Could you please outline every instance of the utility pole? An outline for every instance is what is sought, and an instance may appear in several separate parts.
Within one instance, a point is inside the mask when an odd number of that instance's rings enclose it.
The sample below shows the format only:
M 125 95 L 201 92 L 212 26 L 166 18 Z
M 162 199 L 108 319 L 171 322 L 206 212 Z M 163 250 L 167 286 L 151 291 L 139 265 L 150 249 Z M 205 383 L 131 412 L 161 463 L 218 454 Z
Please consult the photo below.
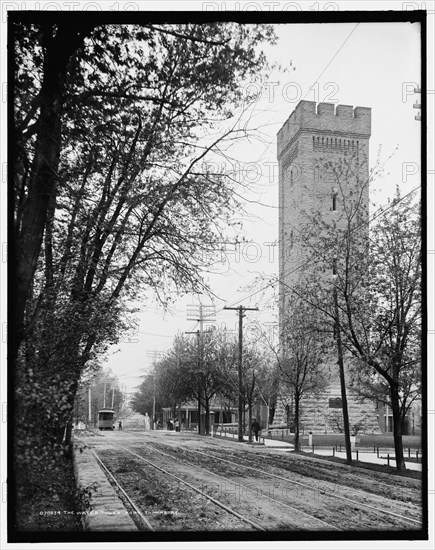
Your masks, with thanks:
M 215 305 L 204 305 L 200 303 L 198 306 L 194 305 L 188 305 L 187 320 L 196 321 L 199 323 L 199 330 L 194 332 L 186 332 L 186 334 L 190 334 L 194 333 L 197 334 L 198 342 L 198 370 L 201 371 L 203 366 L 203 342 L 204 322 L 215 322 Z M 198 388 L 198 434 L 202 433 L 201 432 L 201 388 Z M 209 419 L 205 418 L 205 427 L 207 432 L 207 430 Z
M 198 373 L 201 369 L 201 359 L 200 338 L 201 340 L 200 333 L 201 335 L 200 330 L 196 330 L 198 331 L 186 331 L 185 334 L 195 334 L 197 337 L 198 354 L 197 355 L 197 365 Z M 200 388 L 198 384 L 198 401 L 197 405 L 198 425 L 198 434 L 201 434 L 201 403 Z M 187 423 L 187 418 L 186 421 Z
M 243 317 L 245 317 L 245 311 L 258 311 L 258 307 L 252 308 L 242 306 L 234 307 L 226 307 L 225 305 L 224 309 L 229 310 L 234 310 L 238 312 L 239 320 L 239 330 L 238 363 L 238 438 L 239 442 L 243 442 L 243 424 L 242 420 L 243 412 L 243 404 L 242 400 L 243 390 L 242 364 L 243 344 Z

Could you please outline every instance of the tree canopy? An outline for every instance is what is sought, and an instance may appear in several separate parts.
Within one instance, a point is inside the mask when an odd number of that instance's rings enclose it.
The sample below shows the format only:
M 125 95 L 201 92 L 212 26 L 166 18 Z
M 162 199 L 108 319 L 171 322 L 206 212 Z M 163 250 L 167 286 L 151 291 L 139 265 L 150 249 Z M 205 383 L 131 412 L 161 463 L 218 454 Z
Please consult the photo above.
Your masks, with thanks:
M 122 25 L 58 20 L 16 19 L 11 23 L 12 62 L 15 78 L 12 89 L 14 104 L 12 177 L 14 194 L 13 318 L 11 324 L 12 355 L 16 360 L 17 418 L 23 419 L 17 450 L 17 461 L 28 452 L 26 435 L 40 406 L 52 419 L 39 439 L 39 447 L 62 441 L 63 425 L 70 419 L 80 376 L 85 366 L 97 362 L 103 352 L 128 326 L 128 300 L 154 296 L 167 307 L 171 289 L 178 293 L 202 290 L 206 286 L 201 273 L 207 264 L 205 251 L 220 239 L 232 210 L 240 206 L 233 193 L 235 182 L 221 174 L 211 173 L 205 161 L 209 153 L 218 151 L 223 139 L 238 139 L 246 135 L 246 128 L 238 126 L 237 114 L 243 107 L 243 83 L 268 68 L 260 44 L 274 41 L 273 29 L 266 25 L 240 25 L 235 23 Z M 35 384 L 42 389 L 33 400 Z M 30 396 L 25 405 L 19 397 L 24 394 Z M 63 405 L 52 399 L 54 391 Z

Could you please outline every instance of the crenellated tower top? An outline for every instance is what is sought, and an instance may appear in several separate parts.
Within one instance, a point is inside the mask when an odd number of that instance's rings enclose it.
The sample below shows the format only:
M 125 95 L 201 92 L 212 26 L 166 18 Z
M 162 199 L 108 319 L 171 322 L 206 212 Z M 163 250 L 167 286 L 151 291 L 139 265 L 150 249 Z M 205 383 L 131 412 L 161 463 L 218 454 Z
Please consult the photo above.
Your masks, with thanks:
M 354 107 L 347 105 L 337 105 L 330 103 L 318 103 L 311 101 L 301 100 L 278 133 L 277 140 L 277 155 L 279 160 L 284 151 L 289 148 L 302 132 L 312 132 L 326 136 L 331 136 L 361 139 L 368 139 L 371 134 L 371 108 L 363 107 Z

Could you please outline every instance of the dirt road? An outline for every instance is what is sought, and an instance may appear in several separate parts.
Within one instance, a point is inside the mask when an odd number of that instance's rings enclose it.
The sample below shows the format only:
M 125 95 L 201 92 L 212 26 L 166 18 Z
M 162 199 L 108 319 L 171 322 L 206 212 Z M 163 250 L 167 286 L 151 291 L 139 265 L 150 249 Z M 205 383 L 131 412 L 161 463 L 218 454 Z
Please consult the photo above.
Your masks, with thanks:
M 354 468 L 350 469 L 272 449 L 183 433 L 161 431 L 151 432 L 115 432 L 98 433 L 93 437 L 81 437 L 81 443 L 90 445 L 149 522 L 156 531 L 178 530 L 189 531 L 231 530 L 304 531 L 389 531 L 410 533 L 422 529 L 421 481 Z M 139 528 L 146 529 L 140 519 L 136 517 Z M 131 515 L 135 517 L 135 512 L 130 508 Z

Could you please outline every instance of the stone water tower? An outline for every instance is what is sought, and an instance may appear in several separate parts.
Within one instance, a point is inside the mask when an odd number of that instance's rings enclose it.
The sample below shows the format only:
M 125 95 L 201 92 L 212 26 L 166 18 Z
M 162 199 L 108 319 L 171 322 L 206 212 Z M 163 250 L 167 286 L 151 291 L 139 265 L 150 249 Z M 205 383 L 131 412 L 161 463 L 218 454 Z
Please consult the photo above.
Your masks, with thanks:
M 333 224 L 340 223 L 340 195 L 337 191 L 335 181 L 327 167 L 346 163 L 353 166 L 347 181 L 349 188 L 360 189 L 361 211 L 366 213 L 368 223 L 369 187 L 369 141 L 371 133 L 371 109 L 366 107 L 356 107 L 308 101 L 300 101 L 278 133 L 277 140 L 277 154 L 279 166 L 279 265 L 280 287 L 280 318 L 281 330 L 285 321 L 284 314 L 292 286 L 303 276 L 303 266 L 309 262 L 311 251 L 306 249 L 303 244 L 304 225 L 307 221 L 306 213 L 318 213 L 319 217 Z M 329 368 L 330 373 L 337 371 L 337 376 L 331 375 L 329 387 L 320 398 L 306 399 L 303 404 L 301 422 L 303 429 L 320 432 L 332 430 L 326 418 L 333 408 L 340 408 L 340 388 L 337 369 Z M 348 391 L 349 411 L 351 418 L 367 416 L 367 431 L 378 430 L 374 403 L 359 403 L 352 394 Z M 277 403 L 274 424 L 284 424 L 290 408 L 287 403 L 287 412 L 282 400 Z

